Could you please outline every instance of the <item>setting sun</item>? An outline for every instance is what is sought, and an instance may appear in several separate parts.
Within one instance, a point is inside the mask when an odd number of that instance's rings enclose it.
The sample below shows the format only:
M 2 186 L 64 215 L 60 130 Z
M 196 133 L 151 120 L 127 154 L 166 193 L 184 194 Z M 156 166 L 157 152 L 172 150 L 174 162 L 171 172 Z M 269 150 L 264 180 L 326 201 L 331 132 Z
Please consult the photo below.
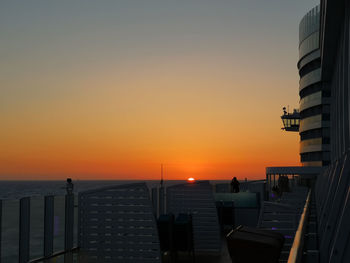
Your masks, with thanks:
M 186 180 L 190 183 L 196 182 L 194 181 L 196 180 L 192 177 L 191 177 Z

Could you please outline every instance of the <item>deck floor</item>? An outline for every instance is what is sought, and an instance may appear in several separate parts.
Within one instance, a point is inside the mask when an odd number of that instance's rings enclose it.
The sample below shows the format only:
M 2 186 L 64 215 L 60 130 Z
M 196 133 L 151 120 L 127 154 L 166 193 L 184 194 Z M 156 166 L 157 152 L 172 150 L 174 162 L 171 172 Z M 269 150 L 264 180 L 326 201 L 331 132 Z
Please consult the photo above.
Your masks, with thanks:
M 227 249 L 226 240 L 222 238 L 222 249 L 220 254 L 204 253 L 195 253 L 195 260 L 192 256 L 185 252 L 179 252 L 176 259 L 171 260 L 169 254 L 162 255 L 162 263 L 220 263 L 232 263 L 229 253 Z M 73 252 L 75 253 L 70 253 L 55 257 L 54 259 L 39 261 L 46 263 L 96 263 L 94 262 L 89 262 L 86 257 L 84 257 L 78 252 Z M 103 263 L 102 261 L 97 263 Z
M 220 254 L 219 255 L 210 253 L 195 253 L 195 259 L 193 259 L 192 255 L 187 254 L 189 253 L 183 253 L 185 252 L 178 253 L 176 260 L 171 261 L 169 255 L 163 255 L 162 262 L 163 263 L 192 263 L 196 262 L 205 263 L 232 263 L 232 261 L 229 254 L 226 243 L 226 241 L 223 237 L 222 242 L 222 249 Z
M 162 263 L 220 263 L 232 263 L 231 259 L 228 252 L 225 239 L 222 242 L 222 249 L 220 254 L 216 255 L 208 253 L 196 253 L 195 259 L 187 253 L 183 252 L 179 252 L 176 259 L 171 260 L 170 256 L 166 254 L 162 256 Z M 102 262 L 93 262 L 89 260 L 85 257 L 80 254 L 80 252 L 70 253 L 64 254 L 48 260 L 39 261 L 37 262 L 50 263 L 104 263 Z

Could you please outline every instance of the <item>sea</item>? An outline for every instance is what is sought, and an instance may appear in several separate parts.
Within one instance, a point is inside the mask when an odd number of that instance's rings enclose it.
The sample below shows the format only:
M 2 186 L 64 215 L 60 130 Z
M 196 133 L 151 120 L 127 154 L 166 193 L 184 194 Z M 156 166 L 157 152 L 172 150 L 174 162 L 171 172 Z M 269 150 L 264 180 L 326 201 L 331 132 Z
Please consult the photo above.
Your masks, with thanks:
M 66 183 L 64 180 L 60 181 L 0 181 L 0 200 L 10 200 L 19 199 L 25 197 L 42 197 L 48 195 L 52 195 L 57 196 L 66 194 Z M 160 185 L 160 180 L 77 180 L 73 181 L 74 187 L 74 193 L 77 194 L 80 192 L 88 190 L 95 189 L 102 187 L 113 186 L 123 184 L 145 182 L 150 189 L 156 187 Z M 164 180 L 163 186 L 166 187 L 177 184 L 185 183 L 187 180 Z M 214 184 L 223 183 L 228 183 L 231 181 L 225 180 L 210 180 L 210 183 Z
M 19 199 L 23 197 L 37 197 L 49 195 L 53 195 L 57 196 L 66 194 L 66 183 L 63 179 L 62 181 L 0 181 L 0 200 L 8 200 Z M 160 180 L 149 180 L 145 181 L 133 180 L 110 180 L 79 180 L 73 181 L 74 187 L 74 193 L 77 194 L 80 192 L 87 190 L 96 189 L 102 187 L 124 184 L 141 182 L 145 182 L 149 188 L 155 187 L 160 184 Z M 165 187 L 179 183 L 185 182 L 186 181 L 171 180 L 167 180 L 163 182 Z

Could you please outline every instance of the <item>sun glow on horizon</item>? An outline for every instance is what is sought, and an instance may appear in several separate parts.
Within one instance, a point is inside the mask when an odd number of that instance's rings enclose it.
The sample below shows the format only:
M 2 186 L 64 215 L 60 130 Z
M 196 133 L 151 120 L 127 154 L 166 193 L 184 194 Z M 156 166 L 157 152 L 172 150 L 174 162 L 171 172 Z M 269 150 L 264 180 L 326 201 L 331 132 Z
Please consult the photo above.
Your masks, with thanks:
M 194 183 L 196 180 L 192 177 L 191 177 L 186 180 L 190 183 Z

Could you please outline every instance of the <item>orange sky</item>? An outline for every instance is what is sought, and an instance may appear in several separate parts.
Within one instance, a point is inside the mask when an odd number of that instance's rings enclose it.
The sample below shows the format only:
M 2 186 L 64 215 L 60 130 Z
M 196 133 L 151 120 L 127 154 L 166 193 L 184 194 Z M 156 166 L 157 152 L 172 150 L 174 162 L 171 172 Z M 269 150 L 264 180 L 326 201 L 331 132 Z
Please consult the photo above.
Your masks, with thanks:
M 5 19 L 4 33 L 8 36 L 0 49 L 0 54 L 4 54 L 0 63 L 0 179 L 62 179 L 68 176 L 77 179 L 159 179 L 161 162 L 165 167 L 165 179 L 182 179 L 192 176 L 198 179 L 229 179 L 233 177 L 254 179 L 264 178 L 265 166 L 299 165 L 299 137 L 297 133 L 287 133 L 281 130 L 282 124 L 280 118 L 283 106 L 291 105 L 291 109 L 298 104 L 298 77 L 296 68 L 298 23 L 304 12 L 300 7 L 294 16 L 288 17 L 289 2 L 283 10 L 288 16 L 276 24 L 265 12 L 261 16 L 247 12 L 248 18 L 258 20 L 254 25 L 247 25 L 242 32 L 236 22 L 245 20 L 226 11 L 231 7 L 233 12 L 239 12 L 229 4 L 218 7 L 209 3 L 202 9 L 187 7 L 186 11 L 162 8 L 163 14 L 153 14 L 151 7 L 148 14 L 135 14 L 135 20 L 126 15 L 113 24 L 114 13 L 93 13 L 81 16 L 73 10 L 68 24 L 59 14 L 51 14 L 53 18 L 33 14 L 22 21 L 15 21 L 10 12 L 18 11 L 29 16 L 24 10 L 9 9 Z M 208 18 L 205 14 L 208 7 L 217 9 L 218 14 Z M 167 17 L 163 24 L 151 20 L 160 18 L 151 15 Z M 85 16 L 96 19 L 90 21 Z
M 152 67 L 120 76 L 101 74 L 86 78 L 79 83 L 72 79 L 59 81 L 72 91 L 67 97 L 59 92 L 51 95 L 49 91 L 44 91 L 44 100 L 37 98 L 27 102 L 27 95 L 16 95 L 19 101 L 12 111 L 3 117 L 7 129 L 0 132 L 2 138 L 0 156 L 1 173 L 3 179 L 43 179 L 58 179 L 68 175 L 78 179 L 126 179 L 133 178 L 158 179 L 160 171 L 160 162 L 165 164 L 166 179 L 182 179 L 191 176 L 203 179 L 225 179 L 235 176 L 239 178 L 260 178 L 264 176 L 265 165 L 298 165 L 298 135 L 286 133 L 280 129 L 282 125 L 280 118 L 281 107 L 280 103 L 263 92 L 254 95 L 254 91 L 267 89 L 260 80 L 263 76 L 259 75 L 248 82 L 239 82 L 229 73 L 216 72 L 210 67 L 198 70 L 196 64 L 181 68 L 172 61 L 172 65 L 165 65 L 166 69 Z M 75 85 L 84 87 L 84 92 L 75 91 Z M 116 85 L 126 89 L 115 89 Z

